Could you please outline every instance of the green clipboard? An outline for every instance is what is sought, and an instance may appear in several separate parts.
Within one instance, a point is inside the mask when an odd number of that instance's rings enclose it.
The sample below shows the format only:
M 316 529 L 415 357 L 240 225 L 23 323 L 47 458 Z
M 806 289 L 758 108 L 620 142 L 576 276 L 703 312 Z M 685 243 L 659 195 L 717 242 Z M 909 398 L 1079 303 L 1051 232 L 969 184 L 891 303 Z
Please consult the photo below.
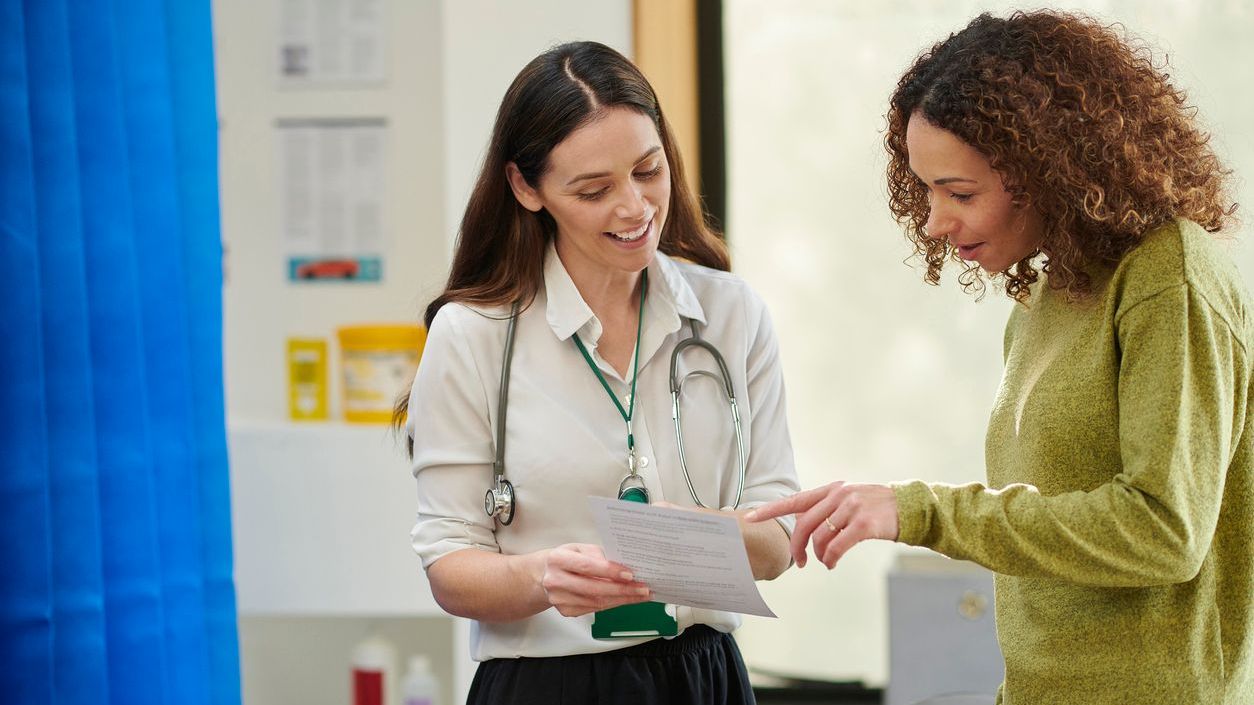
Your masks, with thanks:
M 677 620 L 667 613 L 665 603 L 651 601 L 626 605 L 596 612 L 591 630 L 593 638 L 600 639 L 634 638 L 653 636 L 675 636 L 678 632 Z

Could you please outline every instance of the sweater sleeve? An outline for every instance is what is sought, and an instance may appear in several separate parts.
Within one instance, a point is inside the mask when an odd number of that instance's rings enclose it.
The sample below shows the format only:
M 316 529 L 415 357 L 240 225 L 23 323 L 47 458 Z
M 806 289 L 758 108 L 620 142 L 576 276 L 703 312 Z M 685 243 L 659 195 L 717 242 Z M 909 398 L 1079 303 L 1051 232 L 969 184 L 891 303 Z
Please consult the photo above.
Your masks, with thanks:
M 977 484 L 957 486 L 908 482 L 895 485 L 900 520 L 900 542 L 925 546 L 952 557 L 972 560 L 1002 574 L 1059 579 L 1092 586 L 1141 586 L 1189 581 L 1197 574 L 1210 546 L 1218 517 L 1226 473 L 1243 422 L 1249 371 L 1243 341 L 1198 291 L 1185 282 L 1163 290 L 1127 309 L 1115 323 L 1121 353 L 1118 380 L 1118 432 L 1121 467 L 1111 468 L 1109 481 L 1092 489 L 1046 496 L 1029 484 L 1012 484 L 996 491 Z

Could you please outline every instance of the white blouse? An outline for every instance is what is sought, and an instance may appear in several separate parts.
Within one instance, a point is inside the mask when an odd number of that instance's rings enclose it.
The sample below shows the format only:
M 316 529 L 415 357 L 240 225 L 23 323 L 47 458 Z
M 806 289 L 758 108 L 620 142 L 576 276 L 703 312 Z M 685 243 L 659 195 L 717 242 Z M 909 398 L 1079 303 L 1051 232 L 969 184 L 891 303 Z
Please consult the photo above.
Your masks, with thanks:
M 414 442 L 413 473 L 417 483 L 418 515 L 410 538 L 425 568 L 451 552 L 469 548 L 518 555 L 572 542 L 600 543 L 587 504 L 587 496 L 615 496 L 627 469 L 626 424 L 571 338 L 576 332 L 626 409 L 631 386 L 595 350 L 603 329 L 550 245 L 546 258 L 543 289 L 519 317 L 510 380 L 506 436 L 505 474 L 515 487 L 516 516 L 511 526 L 499 526 L 483 512 L 484 493 L 492 486 L 495 428 L 508 308 L 484 309 L 458 304 L 443 305 L 431 326 L 410 399 L 408 430 Z M 722 353 L 731 375 L 742 420 L 747 468 L 740 508 L 751 508 L 799 490 L 785 412 L 785 397 L 777 343 L 765 305 L 741 278 L 731 274 L 673 260 L 659 252 L 649 268 L 633 426 L 639 469 L 652 500 L 695 507 L 680 468 L 668 383 L 671 351 L 691 334 L 688 318 L 699 322 L 702 336 Z M 681 405 L 686 458 L 694 487 L 705 506 L 732 505 L 739 478 L 734 428 L 721 383 L 696 375 L 684 384 Z M 599 653 L 636 644 L 648 639 L 595 640 L 591 635 L 592 614 L 570 619 L 551 608 L 531 617 L 508 623 L 475 623 L 470 646 L 475 660 Z M 698 623 L 729 633 L 741 623 L 737 614 L 683 607 L 675 609 L 680 630 Z M 690 348 L 680 356 L 678 374 L 701 368 L 720 374 L 709 354 Z M 791 532 L 791 521 L 780 521 Z

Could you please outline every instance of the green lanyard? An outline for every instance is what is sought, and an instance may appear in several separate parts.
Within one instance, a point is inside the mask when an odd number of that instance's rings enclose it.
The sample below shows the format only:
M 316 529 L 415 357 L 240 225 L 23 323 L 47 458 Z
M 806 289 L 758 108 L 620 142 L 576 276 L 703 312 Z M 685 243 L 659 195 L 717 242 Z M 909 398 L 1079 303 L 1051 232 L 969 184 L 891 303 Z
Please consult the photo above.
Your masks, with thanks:
M 638 477 L 632 427 L 632 419 L 636 397 L 636 383 L 638 376 L 640 343 L 642 332 L 643 313 L 647 288 L 647 269 L 642 271 L 641 291 L 637 335 L 635 346 L 629 405 L 625 410 L 577 334 L 573 334 L 574 341 L 588 365 L 600 382 L 627 425 L 627 436 L 629 477 L 623 482 Z M 624 492 L 620 486 L 620 497 L 637 501 L 647 501 L 647 495 L 641 482 L 638 487 L 633 487 Z

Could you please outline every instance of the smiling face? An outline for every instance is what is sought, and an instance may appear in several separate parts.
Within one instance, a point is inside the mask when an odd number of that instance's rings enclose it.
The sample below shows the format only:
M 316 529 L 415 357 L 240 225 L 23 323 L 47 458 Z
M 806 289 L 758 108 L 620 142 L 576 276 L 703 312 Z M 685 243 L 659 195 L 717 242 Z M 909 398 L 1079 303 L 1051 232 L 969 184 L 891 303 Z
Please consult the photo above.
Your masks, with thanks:
M 557 224 L 556 248 L 564 266 L 576 282 L 592 282 L 637 274 L 652 262 L 665 221 L 670 197 L 670 171 L 656 126 L 648 116 L 627 108 L 610 108 L 597 118 L 571 133 L 550 152 L 546 171 L 533 188 L 511 163 L 507 171 L 512 189 L 521 204 L 532 211 L 546 210 Z
M 977 150 L 950 132 L 931 124 L 917 112 L 909 118 L 906 139 L 910 168 L 928 189 L 930 213 L 925 227 L 928 237 L 947 240 L 963 260 L 977 262 L 981 268 L 990 273 L 1003 272 L 1038 249 L 1041 241 L 1041 226 L 1039 217 L 1033 210 L 1014 205 L 1001 176 Z

